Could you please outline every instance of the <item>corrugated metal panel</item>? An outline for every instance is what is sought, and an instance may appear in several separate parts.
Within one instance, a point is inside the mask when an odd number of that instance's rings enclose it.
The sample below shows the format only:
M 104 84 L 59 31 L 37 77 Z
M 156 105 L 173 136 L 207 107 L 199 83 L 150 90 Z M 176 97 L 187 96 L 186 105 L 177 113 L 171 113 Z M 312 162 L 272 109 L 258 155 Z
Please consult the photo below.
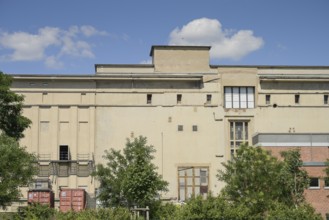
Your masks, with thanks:
M 64 212 L 72 210 L 76 211 L 80 211 L 86 208 L 86 193 L 84 189 L 61 189 L 60 192 L 60 211 Z
M 29 191 L 28 192 L 28 204 L 37 203 L 44 205 L 48 205 L 48 206 L 53 208 L 54 206 L 54 195 L 53 191 L 48 191 L 44 190 L 40 191 L 35 190 L 31 190 Z

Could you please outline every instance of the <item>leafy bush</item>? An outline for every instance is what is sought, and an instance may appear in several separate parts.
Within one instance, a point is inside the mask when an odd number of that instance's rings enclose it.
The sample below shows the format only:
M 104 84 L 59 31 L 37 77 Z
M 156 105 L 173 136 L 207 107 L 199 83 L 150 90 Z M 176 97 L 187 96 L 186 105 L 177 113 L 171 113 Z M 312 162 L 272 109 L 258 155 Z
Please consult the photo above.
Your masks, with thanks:
M 166 203 L 159 201 L 155 201 L 150 207 L 150 219 L 159 220 L 167 220 L 176 219 L 176 214 L 177 216 L 180 207 L 179 206 L 172 203 Z
M 41 219 L 45 220 L 52 219 L 56 213 L 56 210 L 45 205 L 41 205 L 37 203 L 33 203 L 35 204 L 30 205 L 19 210 L 19 212 L 14 215 L 14 219 L 21 219 L 36 220 Z
M 270 220 L 317 220 L 321 220 L 322 218 L 320 214 L 315 213 L 315 212 L 314 208 L 307 204 L 303 204 L 300 206 L 293 208 L 288 206 L 281 203 L 276 203 L 272 209 L 268 212 L 268 217 L 265 219 Z
M 119 220 L 130 220 L 131 215 L 129 210 L 125 208 L 118 207 L 116 208 L 96 209 L 89 209 L 78 212 L 71 211 L 63 213 L 64 212 L 58 212 L 56 216 L 56 219 L 61 220 L 69 220 L 73 219 L 78 220 L 89 220 L 93 219 L 102 220 L 114 219 Z

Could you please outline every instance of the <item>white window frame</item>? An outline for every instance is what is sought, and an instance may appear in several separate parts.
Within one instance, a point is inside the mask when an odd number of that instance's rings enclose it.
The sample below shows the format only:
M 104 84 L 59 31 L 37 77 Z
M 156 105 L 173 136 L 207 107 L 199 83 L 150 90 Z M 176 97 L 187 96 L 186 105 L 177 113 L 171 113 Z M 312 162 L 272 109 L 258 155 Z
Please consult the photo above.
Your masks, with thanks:
M 225 108 L 244 109 L 250 108 L 249 109 L 255 108 L 255 87 L 247 86 L 238 86 L 240 87 L 234 86 L 225 86 L 224 89 L 224 98 Z
M 309 185 L 309 189 L 320 189 L 320 178 L 316 177 L 310 177 L 310 181 L 312 179 L 317 179 L 318 183 L 318 186 L 313 186 Z M 311 181 L 310 182 L 311 184 Z

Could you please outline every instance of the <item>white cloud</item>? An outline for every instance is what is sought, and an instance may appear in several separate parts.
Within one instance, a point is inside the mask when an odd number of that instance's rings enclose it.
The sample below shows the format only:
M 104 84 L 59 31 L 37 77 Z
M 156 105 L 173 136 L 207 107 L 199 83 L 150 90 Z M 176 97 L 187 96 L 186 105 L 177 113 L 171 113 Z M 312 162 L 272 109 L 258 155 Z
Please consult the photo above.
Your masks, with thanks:
M 82 25 L 80 29 L 83 34 L 88 37 L 96 35 L 105 36 L 110 35 L 105 31 L 100 31 L 96 29 L 92 26 L 88 25 L 84 25 L 83 27 Z
M 6 56 L 8 60 L 15 61 L 29 61 L 42 60 L 45 55 L 44 53 L 46 48 L 52 45 L 57 45 L 60 43 L 59 38 L 59 28 L 54 28 L 46 27 L 39 30 L 38 34 L 31 34 L 24 32 L 16 32 L 11 34 L 3 33 L 0 37 L 0 44 L 5 48 L 14 50 L 12 54 Z
M 4 32 L 0 33 L 0 46 L 11 51 L 1 57 L 3 60 L 10 61 L 44 61 L 45 65 L 52 68 L 56 65 L 63 66 L 63 64 L 60 60 L 63 56 L 91 58 L 95 57 L 90 43 L 82 38 L 98 35 L 104 36 L 108 34 L 104 31 L 100 31 L 91 26 L 72 26 L 67 30 L 54 27 L 48 27 L 40 28 L 36 34 L 25 32 L 18 32 L 10 33 Z
M 230 59 L 237 60 L 249 54 L 250 53 L 259 49 L 263 46 L 264 42 L 262 38 L 254 36 L 253 31 L 249 30 L 244 30 L 234 31 L 227 29 L 223 30 L 220 22 L 215 19 L 201 18 L 192 21 L 182 27 L 181 29 L 179 28 L 174 29 L 170 34 L 169 45 L 203 45 L 212 47 L 210 53 L 211 58 L 220 59 Z
M 64 64 L 60 61 L 54 56 L 48 56 L 45 60 L 45 65 L 49 68 L 54 69 L 58 69 L 63 68 Z

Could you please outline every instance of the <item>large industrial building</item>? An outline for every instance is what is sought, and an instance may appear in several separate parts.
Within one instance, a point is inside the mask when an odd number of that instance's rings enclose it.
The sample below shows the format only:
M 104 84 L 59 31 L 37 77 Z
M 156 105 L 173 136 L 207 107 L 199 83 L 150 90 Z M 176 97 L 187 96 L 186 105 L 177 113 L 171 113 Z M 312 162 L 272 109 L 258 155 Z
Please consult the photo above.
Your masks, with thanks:
M 329 66 L 232 66 L 210 65 L 209 46 L 153 46 L 150 53 L 152 64 L 117 65 L 113 64 L 95 64 L 95 75 L 13 75 L 12 91 L 25 95 L 24 115 L 31 119 L 33 123 L 25 133 L 25 137 L 21 142 L 29 151 L 38 154 L 40 171 L 37 179 L 49 179 L 55 194 L 55 207 L 58 200 L 59 188 L 81 188 L 87 190 L 87 205 L 95 206 L 94 200 L 98 185 L 97 180 L 90 175 L 96 164 L 104 162 L 104 151 L 111 148 L 122 149 L 125 145 L 127 138 L 146 136 L 149 144 L 153 145 L 156 150 L 154 163 L 158 166 L 158 171 L 169 184 L 169 191 L 161 195 L 162 199 L 182 201 L 194 194 L 218 193 L 224 185 L 216 179 L 217 170 L 222 169 L 221 163 L 229 160 L 235 153 L 241 143 L 246 142 L 250 145 L 260 145 L 277 155 L 280 151 L 300 146 L 305 167 L 312 179 L 309 189 L 305 192 L 307 198 L 321 214 L 329 213 L 329 184 L 324 181 L 323 164 L 329 156 Z M 22 190 L 25 197 L 11 209 L 26 203 L 27 188 Z

